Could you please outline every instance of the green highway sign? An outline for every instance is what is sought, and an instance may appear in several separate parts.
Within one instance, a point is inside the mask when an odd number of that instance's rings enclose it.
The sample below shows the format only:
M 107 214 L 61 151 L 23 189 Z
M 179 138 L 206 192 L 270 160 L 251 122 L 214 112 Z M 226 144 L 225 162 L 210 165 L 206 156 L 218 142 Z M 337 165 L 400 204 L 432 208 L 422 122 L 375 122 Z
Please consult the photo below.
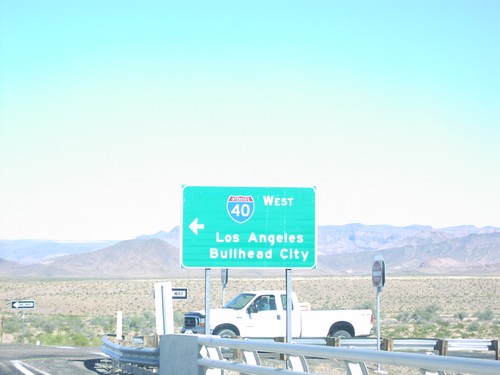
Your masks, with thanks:
M 181 268 L 316 268 L 316 222 L 315 218 L 316 190 L 312 187 L 224 187 L 202 186 L 184 186 L 182 191 L 183 205 L 183 214 L 181 232 Z

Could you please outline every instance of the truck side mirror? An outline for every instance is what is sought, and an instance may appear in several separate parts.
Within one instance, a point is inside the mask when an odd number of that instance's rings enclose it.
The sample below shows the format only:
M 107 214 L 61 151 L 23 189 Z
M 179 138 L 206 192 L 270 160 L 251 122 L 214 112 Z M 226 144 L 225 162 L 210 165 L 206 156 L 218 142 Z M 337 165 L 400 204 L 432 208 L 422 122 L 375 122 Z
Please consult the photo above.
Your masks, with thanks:
M 255 305 L 253 304 L 252 304 L 246 309 L 248 310 L 246 310 L 248 314 L 256 313 L 257 311 L 257 309 Z

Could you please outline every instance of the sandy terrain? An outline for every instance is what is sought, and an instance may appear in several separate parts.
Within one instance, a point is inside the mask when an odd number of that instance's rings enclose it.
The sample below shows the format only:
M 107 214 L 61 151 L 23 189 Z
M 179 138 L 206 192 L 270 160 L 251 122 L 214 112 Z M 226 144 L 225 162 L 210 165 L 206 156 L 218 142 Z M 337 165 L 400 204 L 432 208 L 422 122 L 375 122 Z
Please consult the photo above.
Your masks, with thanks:
M 153 290 L 155 282 L 171 282 L 173 287 L 188 287 L 188 300 L 174 300 L 174 310 L 182 312 L 204 308 L 204 279 L 155 280 L 15 280 L 1 280 L 0 285 L 0 314 L 12 313 L 11 300 L 35 300 L 36 308 L 29 312 L 35 314 L 94 315 L 112 315 L 120 309 L 125 314 L 135 314 L 154 309 Z M 416 309 L 431 304 L 438 306 L 440 315 L 447 315 L 462 312 L 472 313 L 489 309 L 500 315 L 500 277 L 388 277 L 385 288 L 381 294 L 381 310 L 384 315 L 390 316 L 403 312 L 412 312 Z M 376 294 L 369 277 L 336 277 L 306 278 L 292 276 L 292 285 L 302 302 L 309 302 L 313 309 L 376 307 Z M 256 289 L 285 289 L 285 282 L 284 278 L 264 278 L 230 279 L 225 293 L 226 301 L 241 291 Z M 220 307 L 222 291 L 219 273 L 213 272 L 211 286 L 211 307 Z

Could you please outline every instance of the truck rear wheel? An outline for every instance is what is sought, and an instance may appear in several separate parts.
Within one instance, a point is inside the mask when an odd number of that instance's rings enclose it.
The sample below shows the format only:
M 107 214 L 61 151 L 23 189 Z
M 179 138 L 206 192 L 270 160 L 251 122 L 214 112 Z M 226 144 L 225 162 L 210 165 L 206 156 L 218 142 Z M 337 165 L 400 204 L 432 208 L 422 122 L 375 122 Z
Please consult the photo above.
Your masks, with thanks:
M 329 335 L 330 337 L 339 338 L 343 338 L 345 339 L 350 338 L 352 337 L 350 333 L 348 331 L 342 330 L 338 330 L 334 332 L 332 333 L 334 334 Z

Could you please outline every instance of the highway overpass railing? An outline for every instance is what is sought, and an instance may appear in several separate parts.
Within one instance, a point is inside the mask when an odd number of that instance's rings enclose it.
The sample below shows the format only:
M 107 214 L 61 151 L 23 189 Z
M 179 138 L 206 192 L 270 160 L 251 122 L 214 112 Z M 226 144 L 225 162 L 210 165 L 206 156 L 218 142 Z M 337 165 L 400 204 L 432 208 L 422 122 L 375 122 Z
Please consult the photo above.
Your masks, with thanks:
M 348 347 L 321 345 L 312 345 L 308 343 L 282 343 L 268 340 L 226 339 L 216 336 L 173 334 L 160 337 L 160 348 L 128 347 L 103 336 L 102 351 L 110 357 L 114 364 L 126 373 L 141 375 L 159 374 L 164 375 L 172 375 L 233 374 L 233 372 L 245 374 L 281 374 L 285 375 L 298 374 L 297 370 L 292 370 L 289 365 L 292 358 L 301 359 L 305 366 L 298 373 L 313 374 L 307 367 L 307 363 L 320 360 L 340 362 L 344 367 L 344 373 L 349 374 L 349 366 L 354 365 L 369 372 L 366 363 L 396 367 L 417 369 L 423 374 L 442 374 L 451 373 L 493 375 L 500 375 L 500 360 L 454 357 L 439 355 L 427 355 L 420 353 L 378 351 L 369 339 L 342 339 L 342 345 L 360 343 L 353 351 L 354 344 Z M 438 350 L 440 345 L 448 350 L 493 350 L 496 343 L 496 359 L 498 359 L 498 340 L 464 340 L 404 339 L 388 343 L 389 349 L 404 347 L 408 350 L 424 351 L 430 354 L 434 351 L 445 353 Z M 274 361 L 271 366 L 260 359 L 271 355 L 284 361 Z M 250 362 L 242 353 L 251 353 L 255 356 Z M 220 355 L 227 352 L 236 353 L 236 356 Z M 276 368 L 277 363 L 281 364 L 282 368 Z

